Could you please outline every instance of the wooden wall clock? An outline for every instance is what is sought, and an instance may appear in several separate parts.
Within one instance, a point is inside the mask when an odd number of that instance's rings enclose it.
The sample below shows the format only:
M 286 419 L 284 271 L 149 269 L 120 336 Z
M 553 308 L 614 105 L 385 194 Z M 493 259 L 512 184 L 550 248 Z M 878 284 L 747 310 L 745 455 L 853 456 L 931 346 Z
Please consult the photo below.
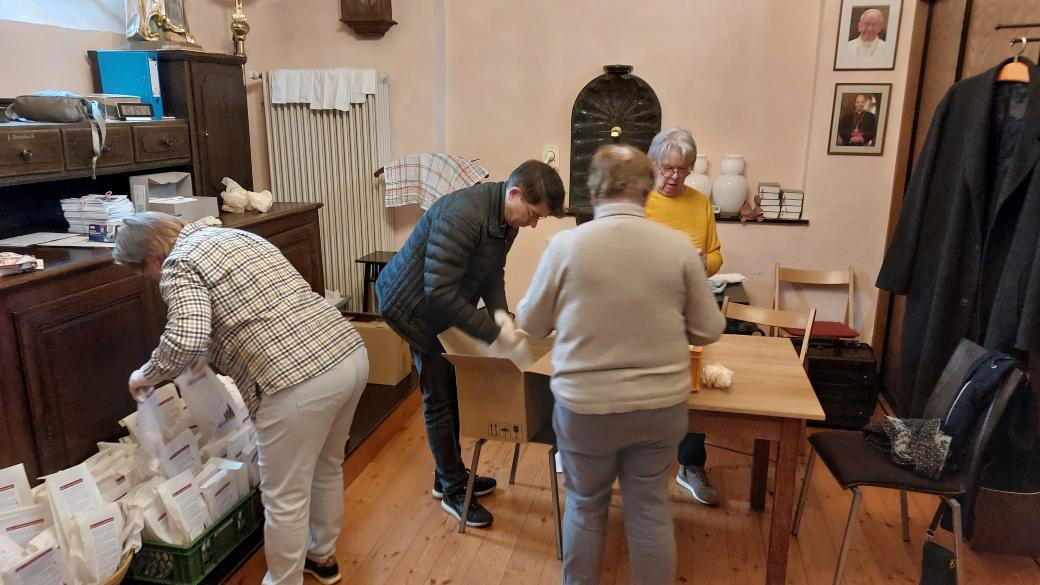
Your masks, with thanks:
M 632 74 L 632 65 L 606 65 L 604 69 L 605 73 L 589 82 L 578 95 L 572 107 L 571 126 L 570 197 L 568 211 L 576 216 L 579 224 L 592 218 L 592 208 L 587 185 L 588 167 L 594 152 L 603 144 L 610 143 L 629 144 L 646 153 L 653 138 L 661 129 L 661 107 L 655 92 L 644 80 Z
M 392 19 L 391 0 L 341 0 L 341 21 L 345 22 L 357 35 L 367 38 L 381 38 L 393 26 L 398 23 Z

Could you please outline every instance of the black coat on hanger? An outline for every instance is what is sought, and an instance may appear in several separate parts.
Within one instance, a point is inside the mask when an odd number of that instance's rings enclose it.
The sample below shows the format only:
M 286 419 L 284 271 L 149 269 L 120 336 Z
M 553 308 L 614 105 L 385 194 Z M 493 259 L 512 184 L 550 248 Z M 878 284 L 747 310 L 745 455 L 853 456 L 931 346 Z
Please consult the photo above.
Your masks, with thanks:
M 901 213 L 877 280 L 877 287 L 907 296 L 898 389 L 893 389 L 896 412 L 905 417 L 918 416 L 959 339 L 964 336 L 988 348 L 1021 356 L 1030 349 L 1040 318 L 1040 80 L 1040 69 L 1028 61 L 1031 82 L 1014 88 L 995 82 L 1002 65 L 953 85 L 939 105 L 903 201 Z M 1027 101 L 1016 133 L 994 133 L 995 124 L 1006 124 L 1007 104 L 1000 102 L 1011 90 Z M 990 144 L 992 136 L 1016 136 L 1014 143 Z

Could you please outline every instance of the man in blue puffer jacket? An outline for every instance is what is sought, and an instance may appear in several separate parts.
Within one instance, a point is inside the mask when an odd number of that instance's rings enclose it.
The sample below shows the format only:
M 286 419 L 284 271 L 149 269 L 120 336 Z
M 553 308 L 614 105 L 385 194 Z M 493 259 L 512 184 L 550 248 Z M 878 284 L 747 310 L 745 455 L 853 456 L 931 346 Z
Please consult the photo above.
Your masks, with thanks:
M 503 316 L 508 309 L 504 286 L 504 268 L 507 254 L 520 227 L 535 227 L 542 217 L 563 215 L 564 186 L 556 170 L 538 161 L 528 160 L 515 169 L 506 182 L 484 183 L 451 193 L 437 201 L 419 221 L 403 247 L 382 270 L 375 287 L 383 319 L 409 343 L 419 373 L 427 437 L 436 468 L 432 495 L 441 499 L 441 508 L 459 519 L 465 513 L 468 526 L 488 526 L 493 516 L 474 498 L 468 511 L 462 511 L 468 472 L 461 458 L 457 393 L 453 366 L 445 359 L 437 335 L 453 326 L 491 345 L 494 350 L 507 354 L 517 342 L 511 319 Z M 496 489 L 494 478 L 475 477 L 474 495 L 484 495 Z M 485 309 L 477 309 L 478 300 L 484 301 Z

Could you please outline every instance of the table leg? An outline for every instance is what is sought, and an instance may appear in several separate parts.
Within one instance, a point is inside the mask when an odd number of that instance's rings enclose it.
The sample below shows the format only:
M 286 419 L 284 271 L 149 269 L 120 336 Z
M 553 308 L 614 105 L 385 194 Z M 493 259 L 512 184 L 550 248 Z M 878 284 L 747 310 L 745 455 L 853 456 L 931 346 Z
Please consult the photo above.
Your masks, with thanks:
M 767 492 L 767 486 L 769 463 L 770 449 L 771 445 L 770 441 L 763 439 L 756 439 L 754 443 L 749 501 L 750 501 L 750 508 L 755 511 L 764 511 Z
M 799 443 L 804 422 L 798 419 L 783 418 L 782 423 L 775 477 L 775 491 L 771 519 L 767 558 L 766 585 L 785 585 L 786 574 L 796 489 Z

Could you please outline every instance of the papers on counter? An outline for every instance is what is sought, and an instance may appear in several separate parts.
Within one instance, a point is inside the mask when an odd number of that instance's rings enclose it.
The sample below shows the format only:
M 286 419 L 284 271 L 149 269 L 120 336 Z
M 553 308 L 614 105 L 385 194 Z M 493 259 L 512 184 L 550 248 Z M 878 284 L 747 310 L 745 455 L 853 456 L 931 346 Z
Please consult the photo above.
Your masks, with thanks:
M 20 247 L 36 245 L 56 240 L 69 238 L 70 234 L 66 233 L 39 232 L 0 240 L 0 246 Z

